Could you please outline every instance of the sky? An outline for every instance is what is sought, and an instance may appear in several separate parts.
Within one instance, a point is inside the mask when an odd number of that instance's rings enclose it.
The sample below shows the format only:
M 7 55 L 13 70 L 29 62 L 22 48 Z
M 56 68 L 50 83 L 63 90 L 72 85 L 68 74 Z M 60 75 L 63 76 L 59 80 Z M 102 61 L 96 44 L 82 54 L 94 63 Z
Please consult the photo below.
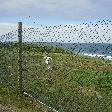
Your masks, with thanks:
M 28 17 L 30 16 L 37 22 L 45 24 L 54 24 L 67 23 L 71 23 L 88 21 L 104 19 L 111 19 L 112 17 L 112 11 L 111 13 L 112 7 L 112 0 L 0 0 L 0 22 L 12 22 L 25 21 L 29 21 L 29 19 Z
M 0 34 L 4 34 L 7 32 L 17 28 L 17 22 L 21 21 L 26 25 L 33 24 L 33 22 L 36 22 L 35 25 L 37 24 L 50 25 L 69 24 L 76 24 L 86 22 L 102 20 L 108 19 L 111 20 L 112 18 L 112 0 L 0 0 Z

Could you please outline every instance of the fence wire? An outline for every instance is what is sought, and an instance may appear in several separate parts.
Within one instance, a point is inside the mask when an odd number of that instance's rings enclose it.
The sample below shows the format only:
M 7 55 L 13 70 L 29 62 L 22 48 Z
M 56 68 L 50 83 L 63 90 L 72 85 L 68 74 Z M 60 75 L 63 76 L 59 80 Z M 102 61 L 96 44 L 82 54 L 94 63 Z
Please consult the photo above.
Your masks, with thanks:
M 18 86 L 17 88 L 18 76 L 18 68 L 17 70 L 18 66 L 18 47 L 16 45 L 15 41 L 17 41 L 17 32 L 12 31 L 5 35 L 2 35 L 0 38 L 0 81 L 2 84 L 9 85 L 12 87 L 16 88 L 17 90 Z
M 29 95 L 38 100 L 42 102 L 48 106 L 53 108 L 60 112 L 91 112 L 89 111 L 96 112 L 94 111 L 103 112 L 111 112 L 112 108 L 112 99 L 111 101 L 112 95 L 112 21 L 108 20 L 104 20 L 102 21 L 94 22 L 71 25 L 46 26 L 37 24 L 34 21 L 34 27 L 26 27 L 22 29 L 22 39 L 23 41 L 22 46 L 23 54 L 22 52 L 23 60 L 22 66 L 23 76 L 23 81 L 24 93 Z M 5 84 L 12 85 L 16 88 L 18 87 L 18 49 L 17 30 L 0 37 L 0 69 L 1 78 L 0 79 L 1 83 Z

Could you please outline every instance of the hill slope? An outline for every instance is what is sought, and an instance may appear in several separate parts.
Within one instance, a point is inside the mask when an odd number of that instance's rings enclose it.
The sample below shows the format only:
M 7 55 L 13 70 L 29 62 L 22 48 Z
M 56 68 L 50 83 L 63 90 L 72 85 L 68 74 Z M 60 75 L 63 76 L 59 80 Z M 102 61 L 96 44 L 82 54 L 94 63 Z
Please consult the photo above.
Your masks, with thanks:
M 18 96 L 17 92 L 16 92 L 11 88 L 1 85 L 0 86 L 0 112 L 45 112 L 45 111 L 47 112 L 47 109 L 46 109 L 37 103 L 36 103 L 31 99 L 27 98 L 23 96 L 23 98 L 20 98 L 20 96 Z
M 63 51 L 50 48 L 50 49 L 46 47 L 41 49 L 41 47 L 35 47 L 28 45 L 30 46 L 24 46 L 23 57 L 23 73 L 24 90 L 28 93 L 39 99 L 48 105 L 54 108 L 60 112 L 91 112 L 111 112 L 112 108 L 112 61 L 100 59 L 98 58 L 93 58 L 91 57 L 78 55 Z M 16 86 L 17 82 L 17 68 L 18 64 L 17 59 L 17 48 L 8 47 L 4 54 L 8 54 L 9 55 L 4 55 L 5 59 L 7 59 L 7 61 L 3 62 L 5 66 L 5 70 L 9 69 L 10 73 L 7 71 L 5 78 L 7 78 L 13 86 Z M 47 70 L 46 66 L 43 62 L 43 56 L 42 56 L 45 51 L 48 51 L 48 55 L 52 57 L 53 59 L 53 67 L 51 71 Z

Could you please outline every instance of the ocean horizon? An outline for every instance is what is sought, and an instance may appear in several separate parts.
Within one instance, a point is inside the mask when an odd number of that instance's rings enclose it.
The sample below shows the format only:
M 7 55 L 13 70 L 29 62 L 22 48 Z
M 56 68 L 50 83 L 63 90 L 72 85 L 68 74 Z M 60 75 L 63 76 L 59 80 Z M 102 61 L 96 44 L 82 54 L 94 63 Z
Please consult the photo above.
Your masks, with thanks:
M 65 43 L 51 42 L 39 42 L 35 44 L 44 45 L 58 47 L 60 47 L 71 51 L 75 53 L 78 53 L 82 55 L 94 57 L 98 57 L 106 59 L 112 60 L 112 44 L 108 43 L 110 44 L 106 43 Z

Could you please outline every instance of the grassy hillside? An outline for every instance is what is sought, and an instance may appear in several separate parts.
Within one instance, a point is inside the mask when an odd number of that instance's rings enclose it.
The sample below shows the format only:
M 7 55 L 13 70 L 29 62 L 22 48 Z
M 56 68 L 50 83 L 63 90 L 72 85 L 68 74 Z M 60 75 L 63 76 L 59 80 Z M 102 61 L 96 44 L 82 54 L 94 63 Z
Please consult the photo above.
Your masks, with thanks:
M 45 112 L 45 111 L 47 112 L 47 109 L 36 103 L 31 99 L 29 98 L 27 98 L 23 96 L 23 98 L 20 97 L 16 91 L 12 90 L 12 88 L 4 86 L 5 85 L 0 85 L 0 112 Z
M 60 112 L 111 112 L 112 108 L 112 61 L 95 58 L 84 56 L 76 55 L 65 50 L 53 50 L 56 48 L 45 47 L 46 49 L 41 50 L 41 47 L 36 47 L 30 45 L 28 46 L 22 46 L 24 47 L 23 56 L 23 77 L 24 87 L 25 91 L 44 102 L 45 103 L 50 106 L 54 108 Z M 4 55 L 2 58 L 2 63 L 6 66 L 2 67 L 1 67 L 4 72 L 5 76 L 2 77 L 2 81 L 3 83 L 8 82 L 3 79 L 6 78 L 15 88 L 17 85 L 17 65 L 18 67 L 17 60 L 17 48 L 15 47 L 6 47 L 4 51 L 3 49 Z M 47 50 L 49 57 L 50 55 L 53 59 L 53 68 L 51 71 L 47 70 L 46 66 L 43 62 L 43 53 Z M 5 57 L 6 61 L 3 61 Z

